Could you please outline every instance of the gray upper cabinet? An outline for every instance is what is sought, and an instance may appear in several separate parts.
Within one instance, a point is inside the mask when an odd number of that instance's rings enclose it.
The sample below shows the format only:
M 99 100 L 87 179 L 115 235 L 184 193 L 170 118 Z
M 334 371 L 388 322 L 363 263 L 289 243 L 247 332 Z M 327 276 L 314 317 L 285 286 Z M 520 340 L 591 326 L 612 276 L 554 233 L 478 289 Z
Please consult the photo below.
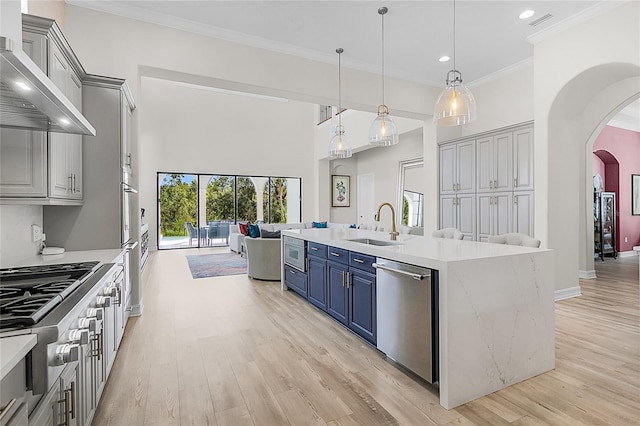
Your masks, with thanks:
M 83 114 L 92 124 L 96 130 L 96 136 L 78 136 L 86 141 L 81 145 L 84 158 L 82 163 L 88 172 L 82 181 L 84 194 L 82 207 L 76 210 L 72 221 L 66 207 L 56 206 L 45 206 L 43 213 L 43 224 L 47 232 L 47 239 L 51 244 L 64 246 L 68 250 L 104 249 L 120 247 L 123 242 L 121 230 L 124 225 L 122 213 L 124 198 L 121 184 L 125 178 L 124 174 L 125 160 L 129 158 L 131 142 L 131 125 L 132 115 L 135 105 L 129 89 L 124 80 L 110 77 L 87 75 L 83 81 Z M 100 226 L 96 226 L 95 217 L 101 217 Z M 89 240 L 86 235 L 92 235 Z
M 534 140 L 532 127 L 519 130 L 513 132 L 513 191 L 529 191 L 534 189 Z
M 512 133 L 510 132 L 478 139 L 476 142 L 477 156 L 477 193 L 485 192 L 506 191 L 511 190 L 512 174 Z
M 441 194 L 469 193 L 475 193 L 475 141 L 467 141 L 440 147 L 440 190 Z
M 76 135 L 35 131 L 6 129 L 2 128 L 0 148 L 0 202 L 8 204 L 48 204 L 81 205 L 83 198 L 82 136 Z M 78 109 L 82 111 L 82 81 L 85 73 L 55 22 L 49 19 L 27 15 L 23 15 L 23 49 L 61 91 Z

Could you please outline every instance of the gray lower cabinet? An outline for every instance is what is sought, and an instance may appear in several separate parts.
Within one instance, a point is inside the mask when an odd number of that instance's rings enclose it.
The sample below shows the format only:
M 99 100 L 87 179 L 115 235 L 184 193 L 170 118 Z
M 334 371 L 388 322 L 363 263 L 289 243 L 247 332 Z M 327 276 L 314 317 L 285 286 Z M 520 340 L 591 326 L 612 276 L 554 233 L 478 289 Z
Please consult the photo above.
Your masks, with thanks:
M 63 371 L 58 381 L 41 400 L 36 410 L 29 418 L 29 424 L 37 426 L 61 425 L 62 424 L 72 426 L 85 424 L 81 420 L 80 410 L 81 404 L 79 374 L 80 366 L 79 362 L 75 361 L 67 365 Z

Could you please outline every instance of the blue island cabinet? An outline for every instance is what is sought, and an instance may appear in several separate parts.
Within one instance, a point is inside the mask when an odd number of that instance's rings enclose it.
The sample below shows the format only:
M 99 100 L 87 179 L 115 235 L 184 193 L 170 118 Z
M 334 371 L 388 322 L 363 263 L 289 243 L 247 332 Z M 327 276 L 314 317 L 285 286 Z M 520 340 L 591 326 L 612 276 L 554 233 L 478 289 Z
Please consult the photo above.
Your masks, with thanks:
M 327 301 L 328 297 L 326 273 L 327 271 L 327 262 L 325 258 L 308 255 L 308 301 L 323 311 L 327 312 Z
M 328 247 L 327 265 L 328 297 L 327 313 L 348 327 L 357 334 L 373 344 L 376 345 L 376 279 L 375 270 L 372 265 L 375 261 L 375 257 L 332 247 Z

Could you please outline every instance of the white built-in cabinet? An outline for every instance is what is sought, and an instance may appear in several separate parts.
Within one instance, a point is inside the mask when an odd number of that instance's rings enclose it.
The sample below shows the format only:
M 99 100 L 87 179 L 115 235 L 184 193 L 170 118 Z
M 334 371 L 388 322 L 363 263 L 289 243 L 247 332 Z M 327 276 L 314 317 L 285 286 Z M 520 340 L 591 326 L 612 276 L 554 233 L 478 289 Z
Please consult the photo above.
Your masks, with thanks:
M 518 232 L 533 236 L 534 211 L 533 170 L 533 132 L 532 123 L 440 145 L 440 228 L 453 227 L 459 229 L 468 240 L 486 241 L 489 235 L 496 235 L 511 232 Z
M 13 203 L 58 204 L 81 205 L 83 197 L 82 136 L 50 132 L 8 129 L 1 130 L 0 157 L 0 201 Z M 78 109 L 82 112 L 82 77 L 84 71 L 55 22 L 49 19 L 27 15 L 23 15 L 23 49 L 61 91 Z
M 476 150 L 475 141 L 465 141 L 456 143 L 440 146 L 440 208 L 441 228 L 453 227 L 459 229 L 464 235 L 466 240 L 473 240 L 475 235 L 475 193 L 476 179 L 475 164 Z

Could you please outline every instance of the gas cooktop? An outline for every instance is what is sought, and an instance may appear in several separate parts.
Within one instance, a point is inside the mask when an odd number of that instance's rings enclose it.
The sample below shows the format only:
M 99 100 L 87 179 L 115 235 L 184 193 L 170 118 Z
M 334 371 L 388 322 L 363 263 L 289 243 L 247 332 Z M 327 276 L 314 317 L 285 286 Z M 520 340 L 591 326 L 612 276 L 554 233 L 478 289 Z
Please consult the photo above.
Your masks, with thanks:
M 85 262 L 0 269 L 0 329 L 30 326 L 35 324 L 73 292 L 99 265 L 98 261 Z

